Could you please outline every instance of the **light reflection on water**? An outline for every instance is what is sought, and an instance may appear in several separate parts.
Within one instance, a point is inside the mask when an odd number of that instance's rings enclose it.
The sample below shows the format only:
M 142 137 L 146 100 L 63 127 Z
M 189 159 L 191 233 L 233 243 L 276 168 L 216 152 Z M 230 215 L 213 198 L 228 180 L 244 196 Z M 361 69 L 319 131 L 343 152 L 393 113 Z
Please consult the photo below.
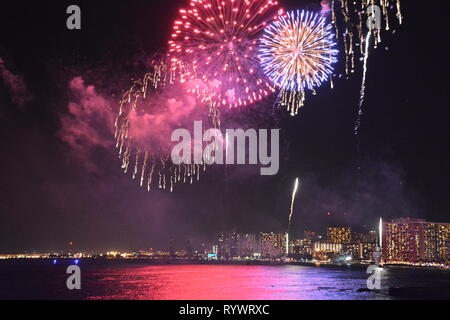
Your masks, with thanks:
M 68 290 L 66 286 L 67 275 L 66 270 L 71 261 L 58 261 L 57 265 L 49 261 L 26 261 L 0 262 L 0 299 L 141 299 L 164 300 L 307 300 L 353 300 L 407 298 L 430 298 L 436 294 L 439 299 L 444 295 L 450 298 L 450 271 L 425 270 L 402 268 L 390 268 L 382 272 L 382 291 L 368 291 L 366 281 L 369 276 L 365 269 L 298 266 L 293 265 L 275 266 L 240 265 L 149 265 L 144 262 L 81 260 L 80 264 L 82 276 L 82 290 Z M 406 288 L 406 295 L 390 295 L 388 291 L 390 287 Z M 419 288 L 419 296 L 415 296 L 416 292 L 413 288 Z
M 385 295 L 372 292 L 360 292 L 356 290 L 367 288 L 366 284 L 367 274 L 363 271 L 341 269 L 330 269 L 296 266 L 243 266 L 221 265 L 179 265 L 175 266 L 123 266 L 119 268 L 104 268 L 94 273 L 90 277 L 96 278 L 96 288 L 103 288 L 102 293 L 89 295 L 86 299 L 163 299 L 186 300 L 255 300 L 274 299 L 278 300 L 323 299 L 387 299 Z

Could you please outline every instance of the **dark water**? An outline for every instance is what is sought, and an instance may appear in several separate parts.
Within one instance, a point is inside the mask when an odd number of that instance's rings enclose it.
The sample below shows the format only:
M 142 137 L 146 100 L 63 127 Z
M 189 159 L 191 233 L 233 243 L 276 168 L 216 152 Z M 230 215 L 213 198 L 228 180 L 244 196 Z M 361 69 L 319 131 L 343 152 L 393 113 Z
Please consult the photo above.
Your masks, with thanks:
M 94 263 L 86 261 L 80 261 L 82 276 L 82 289 L 71 291 L 66 288 L 66 269 L 69 264 L 66 260 L 53 265 L 51 261 L 0 262 L 0 299 L 150 299 L 163 300 L 167 299 L 182 300 L 262 300 L 266 299 L 281 300 L 349 300 L 390 299 L 399 298 L 389 293 L 388 287 L 415 288 L 424 288 L 423 294 L 420 298 L 426 298 L 429 292 L 450 294 L 450 272 L 437 270 L 390 269 L 383 272 L 382 285 L 383 289 L 377 292 L 367 290 L 366 280 L 368 276 L 364 269 L 359 270 L 340 268 L 324 268 L 297 266 L 198 265 L 154 265 L 119 263 Z

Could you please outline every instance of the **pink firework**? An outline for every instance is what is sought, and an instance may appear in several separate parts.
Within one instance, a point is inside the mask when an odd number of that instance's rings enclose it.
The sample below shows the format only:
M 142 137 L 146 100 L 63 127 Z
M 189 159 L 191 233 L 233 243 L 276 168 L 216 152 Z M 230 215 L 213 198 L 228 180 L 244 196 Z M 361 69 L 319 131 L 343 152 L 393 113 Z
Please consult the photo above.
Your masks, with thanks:
M 260 66 L 257 49 L 258 38 L 266 25 L 283 13 L 275 0 L 191 0 L 189 9 L 180 9 L 180 18 L 174 22 L 174 31 L 169 42 L 169 54 L 173 62 L 181 61 L 190 67 L 185 70 L 189 84 L 189 91 L 196 94 L 204 102 L 208 102 L 215 106 L 221 106 L 236 107 L 251 104 L 260 100 L 274 91 L 274 87 L 266 78 Z

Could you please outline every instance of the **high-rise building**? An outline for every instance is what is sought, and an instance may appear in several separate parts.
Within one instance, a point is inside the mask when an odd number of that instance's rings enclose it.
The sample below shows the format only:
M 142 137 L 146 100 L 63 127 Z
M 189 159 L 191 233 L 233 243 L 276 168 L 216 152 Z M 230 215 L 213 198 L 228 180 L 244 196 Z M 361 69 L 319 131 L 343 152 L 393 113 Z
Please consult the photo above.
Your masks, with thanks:
M 271 232 L 273 233 L 261 233 L 260 236 L 261 252 L 264 257 L 272 257 L 281 256 L 285 252 L 286 246 L 286 234 L 280 234 Z
M 217 246 L 217 255 L 219 259 L 230 259 L 245 256 L 253 249 L 251 244 L 251 240 L 255 241 L 254 236 L 248 235 L 242 235 L 233 231 L 232 233 L 220 233 L 218 237 Z
M 290 253 L 296 255 L 307 256 L 311 256 L 313 251 L 311 239 L 296 239 L 291 241 L 291 246 L 290 244 L 291 249 Z
M 424 244 L 425 248 L 424 259 L 425 261 L 442 262 L 446 261 L 450 259 L 450 224 L 438 223 L 426 223 L 424 226 Z
M 314 243 L 313 252 L 313 257 L 320 260 L 331 259 L 335 256 L 341 253 L 343 249 L 343 244 L 339 243 L 335 243 L 319 241 Z
M 351 256 L 353 260 L 359 260 L 361 255 L 361 242 L 351 242 L 353 243 L 349 243 L 343 244 L 343 248 L 342 249 L 341 254 L 349 256 Z
M 253 257 L 255 253 L 259 251 L 259 247 L 254 234 L 245 234 L 240 236 L 240 241 L 239 256 L 242 257 Z
M 398 263 L 433 262 L 440 262 L 447 261 L 450 257 L 450 223 L 433 223 L 418 219 L 401 218 L 383 224 L 383 258 L 385 262 Z
M 231 232 L 228 238 L 229 240 L 229 248 L 230 258 L 239 257 L 240 238 L 240 234 L 233 232 L 232 234 Z
M 360 245 L 360 250 L 359 259 L 366 261 L 373 261 L 373 254 L 374 250 L 377 245 L 376 241 L 372 241 L 374 242 L 361 242 Z
M 327 230 L 328 241 L 332 243 L 339 244 L 347 244 L 351 242 L 352 240 L 352 232 L 351 228 L 347 227 L 329 227 Z
M 228 238 L 229 239 L 228 235 L 224 233 L 220 233 L 218 236 L 217 249 L 217 255 L 219 259 L 228 259 L 230 256 L 230 252 L 228 244 L 229 242 Z

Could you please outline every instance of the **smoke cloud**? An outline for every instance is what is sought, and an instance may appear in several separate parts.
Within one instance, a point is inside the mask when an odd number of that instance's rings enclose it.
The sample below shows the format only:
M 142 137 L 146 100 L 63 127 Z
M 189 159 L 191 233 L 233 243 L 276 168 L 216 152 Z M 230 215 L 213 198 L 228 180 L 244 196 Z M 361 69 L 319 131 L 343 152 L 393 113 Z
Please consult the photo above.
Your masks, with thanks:
M 367 164 L 366 170 L 355 176 L 350 172 L 343 172 L 340 178 L 325 182 L 321 177 L 310 175 L 302 178 L 302 183 L 297 201 L 297 211 L 294 215 L 295 226 L 299 235 L 302 229 L 311 229 L 323 232 L 327 226 L 349 226 L 366 229 L 361 231 L 375 230 L 377 222 L 380 216 L 387 221 L 399 217 L 409 217 L 414 218 L 419 217 L 423 207 L 422 198 L 405 181 L 405 174 L 402 168 L 391 163 L 381 162 L 372 162 Z
M 322 10 L 321 8 L 320 15 L 323 16 L 327 16 L 331 11 L 330 5 L 328 1 L 327 0 L 323 0 L 322 2 L 321 0 L 321 4 Z
M 90 85 L 86 86 L 81 76 L 72 79 L 69 84 L 69 90 L 72 98 L 68 105 L 68 114 L 61 117 L 61 123 L 62 127 L 59 133 L 60 139 L 66 143 L 71 149 L 75 157 L 77 157 L 88 170 L 97 171 L 98 167 L 91 158 L 92 153 L 98 148 L 112 148 L 114 141 L 114 114 L 112 108 L 112 104 L 108 99 L 97 93 L 94 86 Z
M 4 85 L 8 89 L 12 102 L 16 105 L 20 107 L 24 105 L 28 102 L 32 100 L 32 97 L 28 90 L 28 89 L 24 80 L 20 75 L 15 74 L 8 69 L 4 60 L 0 56 L 0 78 Z
M 204 121 L 204 125 L 208 126 L 208 108 L 204 105 L 198 104 L 194 96 L 187 93 L 187 89 L 183 86 L 177 85 L 169 85 L 161 89 L 157 92 L 150 92 L 145 99 L 140 99 L 135 110 L 131 110 L 129 116 L 130 122 L 129 126 L 130 130 L 130 135 L 135 141 L 140 148 L 156 153 L 160 153 L 165 156 L 170 155 L 172 145 L 171 138 L 172 133 L 175 129 L 182 128 L 189 130 L 193 136 L 193 129 L 194 121 Z

